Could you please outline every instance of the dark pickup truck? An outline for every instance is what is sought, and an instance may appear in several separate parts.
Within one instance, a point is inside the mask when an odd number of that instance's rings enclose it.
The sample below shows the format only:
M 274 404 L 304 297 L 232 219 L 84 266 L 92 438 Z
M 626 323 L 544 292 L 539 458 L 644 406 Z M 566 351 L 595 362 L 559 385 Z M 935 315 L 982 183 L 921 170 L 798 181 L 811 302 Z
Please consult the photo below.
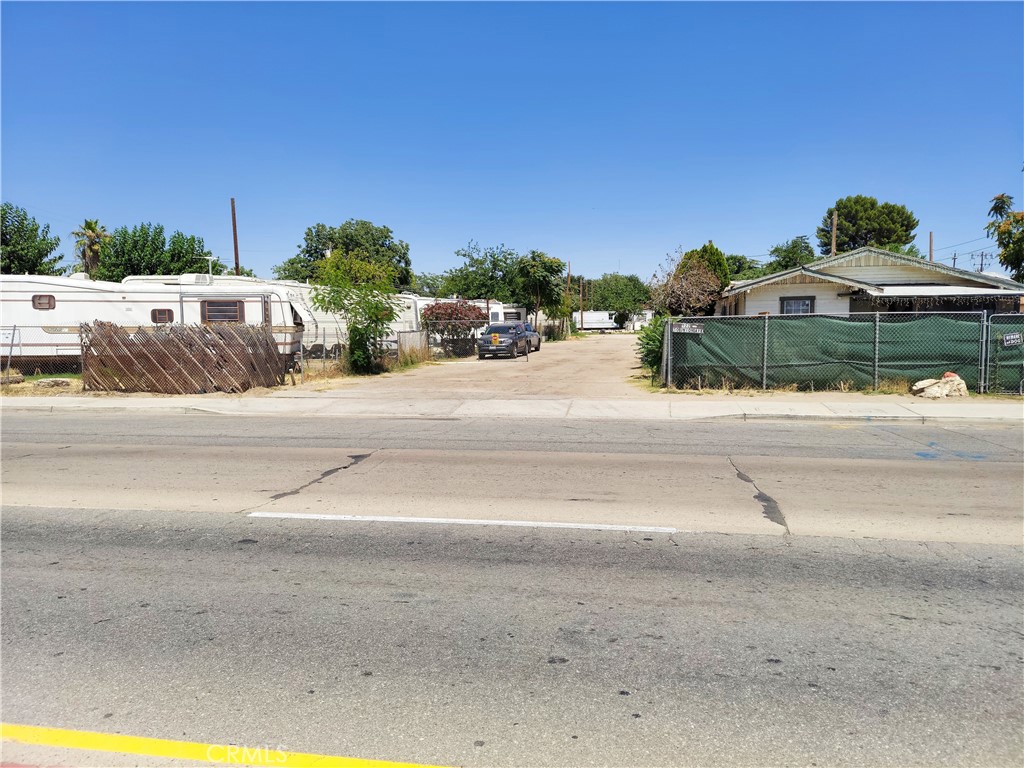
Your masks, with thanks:
M 541 343 L 541 335 L 535 331 L 532 325 L 528 323 L 524 323 L 523 326 L 525 330 L 529 345 L 532 351 L 539 351 Z

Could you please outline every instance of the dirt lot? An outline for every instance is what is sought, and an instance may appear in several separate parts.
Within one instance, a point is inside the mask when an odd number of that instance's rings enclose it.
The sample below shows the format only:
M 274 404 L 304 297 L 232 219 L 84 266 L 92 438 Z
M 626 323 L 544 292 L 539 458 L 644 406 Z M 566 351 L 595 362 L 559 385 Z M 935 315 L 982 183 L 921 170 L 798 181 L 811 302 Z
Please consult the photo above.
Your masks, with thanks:
M 655 396 L 644 386 L 650 379 L 644 375 L 635 353 L 636 335 L 616 333 L 542 344 L 540 351 L 513 359 L 504 358 L 479 360 L 474 358 L 422 365 L 412 370 L 375 377 L 349 377 L 326 381 L 309 381 L 302 387 L 315 391 L 346 393 L 361 396 L 431 399 L 499 399 L 579 397 L 588 398 L 648 398 Z M 315 371 L 317 363 L 313 362 L 310 367 Z

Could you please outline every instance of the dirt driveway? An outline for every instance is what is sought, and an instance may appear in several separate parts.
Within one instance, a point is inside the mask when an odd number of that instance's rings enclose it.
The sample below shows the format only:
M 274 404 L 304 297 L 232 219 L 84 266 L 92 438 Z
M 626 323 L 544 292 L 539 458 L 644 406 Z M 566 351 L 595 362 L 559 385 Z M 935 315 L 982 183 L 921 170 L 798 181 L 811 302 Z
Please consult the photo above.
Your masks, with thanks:
M 328 382 L 309 382 L 306 387 L 314 390 L 382 398 L 453 399 L 602 398 L 649 398 L 653 396 L 643 385 L 646 380 L 635 352 L 636 334 L 604 334 L 559 342 L 542 344 L 540 351 L 513 359 L 504 358 L 480 360 L 473 358 L 422 365 L 412 370 L 374 377 L 349 377 Z

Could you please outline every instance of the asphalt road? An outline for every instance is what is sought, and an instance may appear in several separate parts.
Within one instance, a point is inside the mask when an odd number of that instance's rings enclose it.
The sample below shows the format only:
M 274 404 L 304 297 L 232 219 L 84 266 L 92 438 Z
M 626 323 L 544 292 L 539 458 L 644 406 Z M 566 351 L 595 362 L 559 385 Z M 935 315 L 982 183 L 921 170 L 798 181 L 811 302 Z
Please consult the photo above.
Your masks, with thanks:
M 290 420 L 187 415 L 5 413 L 3 422 L 2 617 L 2 718 L 9 722 L 444 765 L 1019 765 L 1024 759 L 1024 571 L 1021 560 L 1021 436 L 1019 426 L 841 425 L 503 421 L 501 431 L 483 420 Z M 338 513 L 671 525 L 675 534 L 257 518 L 252 511 L 290 514 L 308 509 Z M 52 765 L 155 764 L 123 757 L 4 747 L 4 761 Z
M 3 719 L 9 721 L 187 740 L 452 765 L 1019 765 L 1022 754 L 1022 576 L 1019 549 L 864 540 L 701 534 L 671 536 L 261 520 L 207 514 L 7 509 L 3 521 Z M 78 754 L 45 764 L 131 764 Z

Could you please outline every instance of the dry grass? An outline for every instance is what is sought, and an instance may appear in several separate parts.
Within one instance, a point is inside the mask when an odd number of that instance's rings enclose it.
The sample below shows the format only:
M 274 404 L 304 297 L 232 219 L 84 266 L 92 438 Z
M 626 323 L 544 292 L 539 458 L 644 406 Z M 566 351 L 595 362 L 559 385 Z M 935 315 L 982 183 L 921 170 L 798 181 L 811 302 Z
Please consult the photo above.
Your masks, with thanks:
M 877 394 L 907 394 L 910 392 L 911 382 L 906 378 L 901 377 L 899 378 L 889 378 L 881 379 L 877 388 L 864 391 Z
M 5 370 L 0 376 L 0 396 L 7 397 L 41 396 L 48 397 L 67 395 L 78 395 L 83 393 L 81 374 L 32 375 L 26 376 L 24 381 L 20 383 L 3 383 L 3 377 L 9 373 Z M 36 386 L 37 380 L 50 379 L 65 379 L 70 382 L 68 387 L 44 387 Z M 19 373 L 12 368 L 10 374 Z

